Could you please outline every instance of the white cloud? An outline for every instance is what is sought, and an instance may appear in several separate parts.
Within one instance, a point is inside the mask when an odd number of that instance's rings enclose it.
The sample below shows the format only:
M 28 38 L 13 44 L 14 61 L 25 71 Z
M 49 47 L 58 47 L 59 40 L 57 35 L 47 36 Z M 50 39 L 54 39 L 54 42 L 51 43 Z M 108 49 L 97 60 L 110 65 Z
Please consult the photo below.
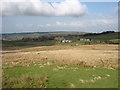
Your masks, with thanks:
M 46 24 L 46 26 L 53 26 L 50 24 Z
M 63 21 L 58 21 L 51 23 L 42 24 L 42 23 L 37 24 L 31 23 L 32 22 L 25 24 L 23 24 L 19 23 L 21 24 L 16 24 L 16 27 L 19 29 L 32 31 L 34 30 L 41 31 L 45 32 L 43 31 L 77 31 L 92 32 L 98 32 L 111 30 L 111 31 L 113 30 L 118 31 L 118 20 L 116 19 L 112 19 L 108 18 L 104 19 L 98 18 L 100 19 L 90 19 L 78 21 L 69 21 L 71 22 L 65 21 L 67 22 Z
M 39 27 L 44 27 L 44 25 L 38 24 L 38 25 L 35 26 Z
M 41 24 L 41 26 L 48 28 L 50 29 L 48 30 L 55 30 L 60 29 L 61 30 L 66 29 L 71 30 L 75 31 L 73 30 L 77 30 L 88 31 L 86 32 L 94 30 L 92 31 L 99 31 L 112 30 L 116 30 L 116 32 L 118 27 L 117 19 L 90 19 L 88 20 L 75 21 L 69 22 L 62 22 L 58 21 L 54 23 L 50 24 Z
M 115 19 L 89 19 L 91 20 L 86 20 L 76 21 L 68 22 L 64 22 L 56 21 L 55 23 L 51 24 L 41 24 L 38 26 L 43 27 L 66 27 L 64 26 L 69 27 L 77 27 L 86 28 L 86 26 L 89 27 L 90 26 L 91 27 L 100 26 L 98 25 L 103 26 L 109 27 L 106 25 L 110 25 L 117 24 L 117 20 Z
M 2 9 L 0 9 L 0 14 L 1 12 L 3 16 L 21 15 L 32 15 L 47 16 L 80 16 L 85 14 L 86 12 L 87 14 L 87 7 L 85 5 L 81 4 L 79 0 L 66 0 L 60 3 L 54 3 L 55 10 L 49 3 L 43 2 L 40 0 L 15 0 L 17 1 L 13 0 L 1 0 L 0 1 L 2 1 Z

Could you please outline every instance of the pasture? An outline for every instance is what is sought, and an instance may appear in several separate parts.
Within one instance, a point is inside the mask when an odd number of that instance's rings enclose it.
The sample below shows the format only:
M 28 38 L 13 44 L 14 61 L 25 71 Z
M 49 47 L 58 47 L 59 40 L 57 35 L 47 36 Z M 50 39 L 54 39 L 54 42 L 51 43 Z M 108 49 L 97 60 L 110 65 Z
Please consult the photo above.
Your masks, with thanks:
M 118 45 L 101 44 L 89 45 L 74 45 L 74 46 L 67 44 L 69 45 L 60 45 L 46 46 L 26 47 L 23 46 L 23 48 L 18 46 L 19 47 L 10 47 L 3 49 L 2 55 L 3 59 L 3 88 L 29 88 L 27 87 L 34 88 L 117 88 L 118 86 Z

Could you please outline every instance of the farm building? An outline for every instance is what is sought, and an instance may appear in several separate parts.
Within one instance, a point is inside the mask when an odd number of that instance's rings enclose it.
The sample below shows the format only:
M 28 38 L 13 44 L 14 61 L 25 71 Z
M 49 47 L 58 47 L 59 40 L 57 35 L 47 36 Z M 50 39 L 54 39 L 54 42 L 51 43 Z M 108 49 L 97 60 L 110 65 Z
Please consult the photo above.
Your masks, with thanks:
M 81 38 L 80 41 L 91 41 L 91 39 L 87 39 Z
M 69 40 L 63 40 L 60 42 L 65 43 L 71 43 L 73 41 Z

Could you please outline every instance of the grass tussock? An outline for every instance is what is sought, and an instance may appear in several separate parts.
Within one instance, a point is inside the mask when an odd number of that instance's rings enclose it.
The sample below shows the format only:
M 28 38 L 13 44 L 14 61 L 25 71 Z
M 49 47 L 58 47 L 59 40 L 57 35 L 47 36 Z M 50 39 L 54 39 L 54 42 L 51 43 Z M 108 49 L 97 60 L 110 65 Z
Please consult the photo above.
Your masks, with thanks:
M 84 67 L 77 65 L 62 65 L 61 63 L 52 61 L 47 61 L 49 62 L 45 62 L 39 63 L 35 62 L 29 63 L 30 65 L 29 67 L 25 66 L 21 67 L 17 67 L 17 66 L 13 68 L 3 68 L 5 75 L 3 75 L 3 88 L 57 88 L 55 87 L 62 88 L 71 88 L 92 87 L 117 87 L 117 70 L 115 69 L 111 69 L 99 67 Z M 89 83 L 90 85 L 90 86 L 88 85 Z M 106 84 L 107 82 L 107 86 Z
M 29 75 L 25 74 L 27 75 L 23 75 L 20 77 L 15 77 L 11 78 L 13 77 L 9 78 L 8 76 L 4 76 L 3 79 L 3 88 L 46 88 L 47 87 L 48 79 L 46 76 L 47 75 L 43 75 L 39 76 L 41 75 L 36 75 L 33 77 Z
M 117 49 L 119 48 L 113 45 L 77 45 L 79 46 L 62 47 L 54 46 L 48 47 L 44 47 L 26 48 L 25 50 L 27 51 L 22 51 L 25 49 L 22 49 L 15 52 L 17 53 L 3 53 L 3 63 L 2 67 L 5 74 L 4 76 L 3 74 L 3 88 L 57 88 L 84 88 L 84 87 L 88 88 L 92 87 L 93 88 L 102 88 L 100 87 L 107 88 L 111 88 L 109 87 L 115 88 L 117 87 L 118 65 L 118 52 Z M 55 48 L 54 50 L 52 49 Z M 11 51 L 12 52 L 15 50 Z M 3 51 L 6 52 L 8 51 Z M 49 78 L 46 77 L 48 76 Z
M 45 61 L 54 60 L 59 62 L 63 64 L 71 64 L 80 66 L 89 67 L 89 66 L 92 67 L 96 66 L 109 67 L 116 68 L 118 63 L 118 46 L 116 45 L 79 45 L 74 47 L 66 46 L 62 46 L 64 47 L 58 46 L 50 46 L 38 47 L 22 49 L 17 51 L 16 52 L 16 53 L 9 53 L 3 54 L 3 63 L 11 63 L 11 58 L 14 66 L 18 64 L 21 66 L 31 66 L 27 64 L 24 63 L 27 62 L 41 62 Z M 15 52 L 15 51 L 16 50 L 9 50 L 5 51 L 4 49 L 4 52 Z M 27 50 L 28 51 L 23 51 L 23 50 Z M 48 64 L 49 66 L 49 63 Z

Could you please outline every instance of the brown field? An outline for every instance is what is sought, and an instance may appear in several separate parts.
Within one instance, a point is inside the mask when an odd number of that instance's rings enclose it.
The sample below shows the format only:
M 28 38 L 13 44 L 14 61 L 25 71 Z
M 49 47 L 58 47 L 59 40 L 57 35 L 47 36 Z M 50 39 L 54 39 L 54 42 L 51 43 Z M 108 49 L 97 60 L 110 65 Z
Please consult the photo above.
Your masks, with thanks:
M 78 46 L 63 45 L 45 46 L 34 47 L 22 48 L 17 49 L 15 46 L 15 50 L 10 50 L 10 46 L 8 51 L 8 49 L 3 49 L 2 55 L 3 59 L 3 65 L 4 63 L 15 62 L 20 62 L 18 61 L 25 62 L 39 62 L 45 60 L 55 60 L 61 62 L 63 64 L 71 64 L 87 66 L 100 66 L 116 68 L 118 67 L 118 45 L 110 45 L 106 44 L 100 45 L 101 44 L 97 45 L 76 45 Z M 11 48 L 13 48 L 12 46 Z

